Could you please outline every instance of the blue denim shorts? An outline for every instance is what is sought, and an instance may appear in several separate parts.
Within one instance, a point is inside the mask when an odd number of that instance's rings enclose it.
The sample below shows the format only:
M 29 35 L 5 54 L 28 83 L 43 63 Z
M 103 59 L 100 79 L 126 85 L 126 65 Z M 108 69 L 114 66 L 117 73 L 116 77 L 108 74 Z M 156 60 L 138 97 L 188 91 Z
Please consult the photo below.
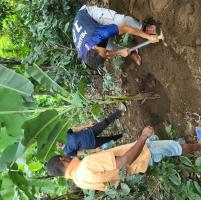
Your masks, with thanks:
M 163 158 L 167 157 L 180 156 L 182 153 L 182 149 L 180 144 L 179 143 L 179 142 L 172 140 L 158 140 L 156 141 L 147 141 L 146 143 L 151 153 L 151 159 L 149 163 L 149 165 L 153 165 L 154 162 L 160 162 Z

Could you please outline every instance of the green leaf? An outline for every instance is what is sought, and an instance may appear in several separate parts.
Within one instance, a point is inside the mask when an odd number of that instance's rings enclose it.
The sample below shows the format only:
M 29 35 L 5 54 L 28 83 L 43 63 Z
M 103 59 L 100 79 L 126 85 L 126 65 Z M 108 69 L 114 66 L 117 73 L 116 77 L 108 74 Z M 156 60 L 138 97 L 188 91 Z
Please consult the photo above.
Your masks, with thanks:
M 170 124 L 166 124 L 165 126 L 165 130 L 167 134 L 170 134 L 172 130 L 172 125 Z
M 177 185 L 181 185 L 181 178 L 179 174 L 178 173 L 175 175 L 173 175 L 169 177 L 169 179 L 173 184 L 179 186 Z
M 85 95 L 86 89 L 86 85 L 82 80 L 79 82 L 78 89 L 79 93 L 83 96 Z
M 117 194 L 117 191 L 114 189 L 107 189 L 105 192 L 110 198 L 115 199 Z
M 23 126 L 24 130 L 24 138 L 23 143 L 26 147 L 33 143 L 35 139 L 37 140 L 39 148 L 40 148 L 47 139 L 48 135 L 55 126 L 58 120 L 59 115 L 56 110 L 48 110 L 44 112 L 39 114 L 38 116 L 30 120 L 25 122 Z
M 9 89 L 14 91 L 22 95 L 28 96 L 32 96 L 31 95 L 33 91 L 33 84 L 27 79 L 23 76 L 19 74 L 12 70 L 6 68 L 1 65 L 0 66 L 0 87 Z
M 127 46 L 129 43 L 129 34 L 125 34 L 123 37 L 123 41 L 122 42 L 124 46 Z
M 27 69 L 27 73 L 39 83 L 43 86 L 48 90 L 56 91 L 57 92 L 67 97 L 70 94 L 65 90 L 53 80 L 44 72 L 43 71 L 38 65 L 34 64 L 33 65 L 28 67 Z
M 179 157 L 182 163 L 187 166 L 192 167 L 193 167 L 193 165 L 190 159 L 184 156 L 181 156 Z
M 43 144 L 38 150 L 38 158 L 44 161 L 48 159 L 54 155 L 55 155 L 56 148 L 55 146 L 57 139 L 59 139 L 61 137 L 65 138 L 66 136 L 67 127 L 69 122 L 67 121 L 69 120 L 64 120 L 66 121 L 59 122 L 49 134 L 47 139 Z
M 100 114 L 101 108 L 100 109 L 100 105 L 97 101 L 93 106 L 91 110 L 91 113 L 96 117 L 94 118 L 98 118 Z
M 0 190 L 1 192 L 2 184 L 2 180 L 0 180 Z
M 74 95 L 73 93 L 73 98 L 71 102 L 74 107 L 82 107 L 82 98 L 81 100 L 80 96 L 78 92 L 77 91 Z
M 85 195 L 85 196 L 84 200 L 92 200 L 96 199 L 95 192 L 94 190 L 85 190 L 83 191 Z
M 119 71 L 121 66 L 123 63 L 123 61 L 121 57 L 118 57 L 113 59 L 113 64 L 116 70 Z
M 17 113 L 13 114 L 12 112 L 20 112 L 24 110 L 23 105 L 23 100 L 21 96 L 16 92 L 5 88 L 0 88 L 0 95 L 1 99 L 0 108 L 0 128 L 0 135 L 3 130 L 5 131 L 3 134 L 4 134 L 4 136 L 6 131 L 7 136 L 7 137 L 12 136 L 18 139 L 22 136 L 23 132 L 21 127 L 25 120 L 27 119 L 25 115 L 21 113 Z
M 70 24 L 69 22 L 67 23 L 66 24 L 64 28 L 64 30 L 66 33 Z
M 195 164 L 197 167 L 201 167 L 201 156 L 197 158 L 195 162 Z
M 23 145 L 20 143 L 15 143 L 17 144 L 13 144 L 7 147 L 3 152 L 0 158 L 0 163 L 1 163 L 0 167 L 0 171 L 2 171 L 6 169 L 7 164 L 9 164 L 9 163 L 14 161 L 18 158 L 23 154 L 25 149 Z
M 196 189 L 199 194 L 201 195 L 201 188 L 199 184 L 197 184 L 199 183 L 195 181 L 193 182 Z
M 131 189 L 130 189 L 128 185 L 124 183 L 121 183 L 121 191 L 122 195 L 126 195 L 125 196 L 129 194 Z
M 39 162 L 32 162 L 28 164 L 28 167 L 30 171 L 34 172 L 40 170 L 42 167 L 43 169 L 43 164 L 42 164 Z
M 119 175 L 122 181 L 123 180 L 126 178 L 126 168 L 121 168 L 119 171 Z
M 14 170 L 17 170 L 17 165 L 15 164 L 11 167 L 13 168 L 11 169 L 15 171 L 10 171 L 8 173 L 10 178 L 17 187 L 21 190 L 22 190 L 25 195 L 31 200 L 36 199 L 33 196 L 33 194 L 31 194 L 28 181 L 25 178 L 22 173 L 17 172 Z
M 8 146 L 16 142 L 17 142 L 18 138 L 19 137 L 14 137 L 9 135 L 7 132 L 5 127 L 1 128 L 0 129 L 0 152 L 1 152 Z

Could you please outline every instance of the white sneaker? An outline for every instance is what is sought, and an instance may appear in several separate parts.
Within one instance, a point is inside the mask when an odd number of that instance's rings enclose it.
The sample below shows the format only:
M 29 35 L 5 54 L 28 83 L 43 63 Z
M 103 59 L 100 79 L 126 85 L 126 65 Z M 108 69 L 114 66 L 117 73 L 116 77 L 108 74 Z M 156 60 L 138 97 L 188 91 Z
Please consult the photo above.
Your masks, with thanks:
M 123 112 L 126 112 L 127 110 L 126 105 L 123 103 L 119 103 L 118 109 Z

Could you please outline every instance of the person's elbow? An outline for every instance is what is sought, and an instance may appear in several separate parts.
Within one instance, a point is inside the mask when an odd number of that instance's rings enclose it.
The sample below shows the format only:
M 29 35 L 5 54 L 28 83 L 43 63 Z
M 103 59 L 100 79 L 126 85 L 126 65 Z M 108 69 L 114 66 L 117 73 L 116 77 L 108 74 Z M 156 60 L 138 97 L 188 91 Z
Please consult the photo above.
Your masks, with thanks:
M 128 32 L 128 26 L 125 24 L 121 24 L 118 26 L 119 32 L 119 34 L 123 34 Z
M 127 158 L 128 157 L 122 156 L 117 156 L 119 157 L 115 157 L 116 165 L 117 169 L 120 169 L 128 166 L 129 164 Z

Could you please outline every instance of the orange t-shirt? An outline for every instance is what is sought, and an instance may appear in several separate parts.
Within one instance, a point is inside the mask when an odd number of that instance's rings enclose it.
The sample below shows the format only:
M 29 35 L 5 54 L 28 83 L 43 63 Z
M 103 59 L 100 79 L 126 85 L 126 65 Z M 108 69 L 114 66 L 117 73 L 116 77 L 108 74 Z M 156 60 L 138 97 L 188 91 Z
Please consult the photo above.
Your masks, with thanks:
M 107 188 L 107 183 L 109 182 L 114 183 L 120 180 L 119 174 L 119 170 L 116 166 L 115 156 L 121 156 L 127 152 L 135 143 L 130 144 L 122 145 L 108 150 L 99 152 L 94 154 L 92 154 L 86 157 L 81 161 L 76 158 L 72 159 L 66 171 L 65 176 L 67 178 L 72 178 L 76 185 L 83 189 L 88 189 L 105 191 Z M 127 169 L 127 175 L 135 174 L 140 172 L 144 173 L 147 170 L 149 161 L 151 157 L 150 151 L 145 144 L 142 151 L 138 157 Z

